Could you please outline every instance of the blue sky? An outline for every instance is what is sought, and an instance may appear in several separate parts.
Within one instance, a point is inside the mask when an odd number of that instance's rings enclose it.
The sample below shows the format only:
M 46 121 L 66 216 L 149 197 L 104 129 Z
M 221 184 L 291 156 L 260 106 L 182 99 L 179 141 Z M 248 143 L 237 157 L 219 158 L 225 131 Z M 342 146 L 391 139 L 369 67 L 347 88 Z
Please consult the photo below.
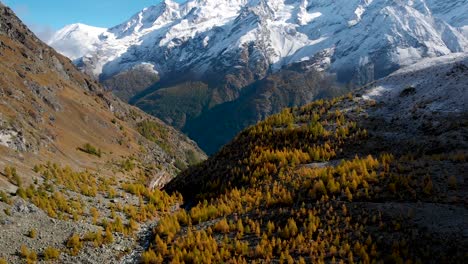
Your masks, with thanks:
M 74 0 L 70 1 L 64 0 L 0 0 L 5 4 L 12 8 L 19 17 L 38 35 L 44 40 L 54 31 L 66 25 L 74 23 L 82 23 L 94 26 L 103 27 L 110 27 L 118 24 L 124 21 L 137 12 L 144 8 L 161 2 L 161 0 Z

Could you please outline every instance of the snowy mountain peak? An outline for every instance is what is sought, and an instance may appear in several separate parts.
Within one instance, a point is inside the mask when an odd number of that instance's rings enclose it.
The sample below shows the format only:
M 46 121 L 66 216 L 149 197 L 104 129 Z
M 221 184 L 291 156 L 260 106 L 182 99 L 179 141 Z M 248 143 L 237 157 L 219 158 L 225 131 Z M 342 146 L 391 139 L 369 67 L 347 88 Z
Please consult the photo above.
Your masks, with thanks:
M 170 0 L 166 0 L 160 4 L 143 9 L 142 11 L 136 14 L 129 20 L 117 26 L 110 29 L 109 32 L 115 34 L 117 38 L 123 38 L 130 35 L 135 34 L 139 34 L 145 30 L 150 29 L 154 27 L 160 27 L 172 21 L 180 18 L 179 11 L 178 12 L 179 4 Z
M 47 44 L 53 47 L 58 51 L 73 60 L 74 60 L 84 55 L 95 51 L 94 44 L 100 42 L 99 36 L 108 30 L 104 28 L 95 27 L 79 23 L 66 26 L 60 30 L 55 33 L 52 38 L 47 41 Z
M 104 79 L 143 63 L 151 63 L 163 77 L 175 71 L 182 71 L 199 76 L 221 69 L 248 67 L 265 63 L 274 71 L 290 63 L 314 59 L 311 64 L 336 73 L 342 81 L 366 82 L 386 75 L 403 66 L 411 64 L 425 57 L 435 57 L 468 50 L 468 17 L 463 10 L 468 10 L 468 1 L 462 0 L 449 1 L 441 0 L 285 0 L 190 0 L 181 4 L 171 1 L 165 1 L 157 5 L 146 8 L 123 23 L 106 31 L 91 29 L 89 34 L 80 33 L 84 39 L 83 44 L 69 43 L 62 31 L 70 32 L 69 27 L 58 32 L 50 44 L 71 58 L 82 57 L 81 65 L 88 71 Z M 70 52 L 66 49 L 70 44 Z

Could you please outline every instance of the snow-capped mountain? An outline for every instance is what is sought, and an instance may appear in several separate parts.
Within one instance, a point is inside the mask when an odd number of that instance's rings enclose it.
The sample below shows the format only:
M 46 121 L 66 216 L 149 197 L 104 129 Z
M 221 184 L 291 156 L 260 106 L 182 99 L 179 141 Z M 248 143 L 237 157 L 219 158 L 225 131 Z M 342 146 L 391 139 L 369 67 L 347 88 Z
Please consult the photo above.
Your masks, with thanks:
M 62 29 L 58 31 L 48 40 L 48 44 L 53 46 L 57 51 L 65 55 L 71 59 L 74 60 L 79 58 L 86 54 L 96 51 L 97 47 L 97 43 L 100 41 L 99 36 L 103 33 L 107 31 L 107 29 L 103 28 L 94 27 L 78 23 L 66 26 Z
M 308 0 L 190 0 L 182 4 L 167 0 L 158 5 L 146 8 L 124 23 L 107 30 L 79 25 L 68 26 L 58 32 L 48 43 L 72 59 L 81 58 L 80 63 L 86 70 L 104 79 L 143 63 L 151 63 L 162 76 L 176 71 L 198 76 L 221 71 L 227 68 L 257 67 L 261 69 L 260 75 L 264 75 L 267 70 L 276 70 L 288 64 L 309 59 L 314 66 L 327 69 L 338 74 L 339 79 L 345 81 L 352 79 L 364 82 L 382 77 L 403 66 L 412 64 L 425 57 L 435 57 L 468 50 L 468 1 L 460 0 Z
M 84 52 L 77 56 L 70 56 L 81 69 L 95 76 L 122 98 L 183 131 L 196 140 L 207 152 L 213 152 L 230 139 L 227 135 L 234 133 L 283 107 L 303 104 L 326 95 L 318 87 L 334 87 L 329 84 L 321 85 L 322 80 L 337 79 L 342 83 L 364 84 L 385 77 L 399 69 L 423 60 L 468 51 L 468 0 L 217 0 L 190 0 L 181 4 L 167 0 L 158 5 L 146 8 L 127 21 L 98 34 L 87 33 L 84 27 L 62 31 L 61 35 L 80 36 Z M 65 47 L 57 34 L 51 46 Z M 154 85 L 147 86 L 152 80 L 159 80 Z M 71 51 L 81 50 L 72 46 Z

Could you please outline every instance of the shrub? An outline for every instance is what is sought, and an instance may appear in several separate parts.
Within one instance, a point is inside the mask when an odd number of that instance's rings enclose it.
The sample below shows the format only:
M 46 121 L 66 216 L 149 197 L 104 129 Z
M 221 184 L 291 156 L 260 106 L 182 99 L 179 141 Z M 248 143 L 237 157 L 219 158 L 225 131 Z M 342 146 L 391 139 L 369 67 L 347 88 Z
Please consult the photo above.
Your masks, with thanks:
M 77 149 L 88 154 L 93 155 L 99 157 L 101 157 L 102 154 L 101 150 L 93 146 L 89 143 L 87 143 L 81 147 L 80 147 Z
M 20 186 L 17 190 L 16 195 L 24 199 L 28 198 L 27 197 L 25 190 L 21 187 Z
M 94 207 L 93 206 L 90 210 L 90 214 L 92 215 L 93 220 L 93 224 L 97 224 L 99 216 L 99 211 Z
M 127 171 L 131 171 L 135 168 L 135 164 L 133 160 L 131 159 L 127 159 L 121 163 L 121 166 L 123 170 L 129 172 Z
M 16 177 L 17 175 L 17 173 L 16 168 L 8 166 L 7 165 L 4 169 L 4 174 L 7 178 L 12 179 Z
M 198 156 L 195 152 L 196 151 L 191 150 L 187 150 L 189 151 L 186 151 L 186 157 L 189 164 L 192 165 L 198 164 L 200 161 L 199 157 Z
M 82 248 L 83 246 L 83 244 L 78 234 L 73 234 L 68 240 L 66 244 L 67 248 L 71 249 L 70 250 L 71 255 L 76 256 Z
M 57 249 L 51 247 L 47 247 L 44 251 L 43 256 L 44 254 L 44 259 L 47 261 L 52 260 L 56 260 L 58 259 L 60 255 L 60 251 Z
M 23 244 L 20 249 L 20 256 L 25 259 L 26 259 L 26 263 L 36 263 L 38 258 L 37 255 L 37 253 L 31 250 L 30 250 Z
M 106 244 L 109 244 L 114 242 L 114 239 L 110 226 L 107 226 L 106 228 L 104 240 L 102 241 Z
M 83 238 L 84 241 L 93 242 L 94 247 L 100 247 L 103 243 L 103 238 L 100 230 L 96 232 L 88 232 Z
M 36 263 L 38 259 L 37 253 L 33 251 L 30 251 L 28 256 L 26 260 L 27 260 L 27 264 L 29 264 Z
M 5 192 L 1 191 L 0 192 L 0 201 L 8 204 L 11 204 L 12 201 L 11 200 Z
M 29 237 L 33 239 L 37 237 L 37 233 L 36 228 L 35 230 L 34 228 L 30 230 L 28 234 Z
M 20 256 L 24 258 L 27 258 L 28 254 L 29 256 L 29 251 L 27 247 L 25 247 L 27 246 L 23 244 L 22 246 L 21 244 L 20 252 Z
M 8 166 L 7 165 L 4 169 L 4 174 L 9 180 L 11 182 L 19 187 L 23 186 L 22 185 L 22 181 L 17 172 L 16 168 Z

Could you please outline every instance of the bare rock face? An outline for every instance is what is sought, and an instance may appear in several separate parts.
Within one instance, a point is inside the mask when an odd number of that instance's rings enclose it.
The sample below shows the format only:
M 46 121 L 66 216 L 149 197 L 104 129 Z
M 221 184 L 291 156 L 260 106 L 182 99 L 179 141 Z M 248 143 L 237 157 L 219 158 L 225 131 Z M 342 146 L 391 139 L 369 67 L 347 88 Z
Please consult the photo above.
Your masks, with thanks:
M 16 199 L 16 200 L 12 207 L 12 212 L 14 213 L 26 215 L 40 211 L 41 210 L 32 204 L 27 202 L 22 199 Z
M 21 132 L 18 132 L 13 130 L 9 130 L 3 129 L 5 130 L 0 130 L 0 145 L 2 145 L 16 151 L 27 151 L 28 149 L 26 143 L 26 141 Z

